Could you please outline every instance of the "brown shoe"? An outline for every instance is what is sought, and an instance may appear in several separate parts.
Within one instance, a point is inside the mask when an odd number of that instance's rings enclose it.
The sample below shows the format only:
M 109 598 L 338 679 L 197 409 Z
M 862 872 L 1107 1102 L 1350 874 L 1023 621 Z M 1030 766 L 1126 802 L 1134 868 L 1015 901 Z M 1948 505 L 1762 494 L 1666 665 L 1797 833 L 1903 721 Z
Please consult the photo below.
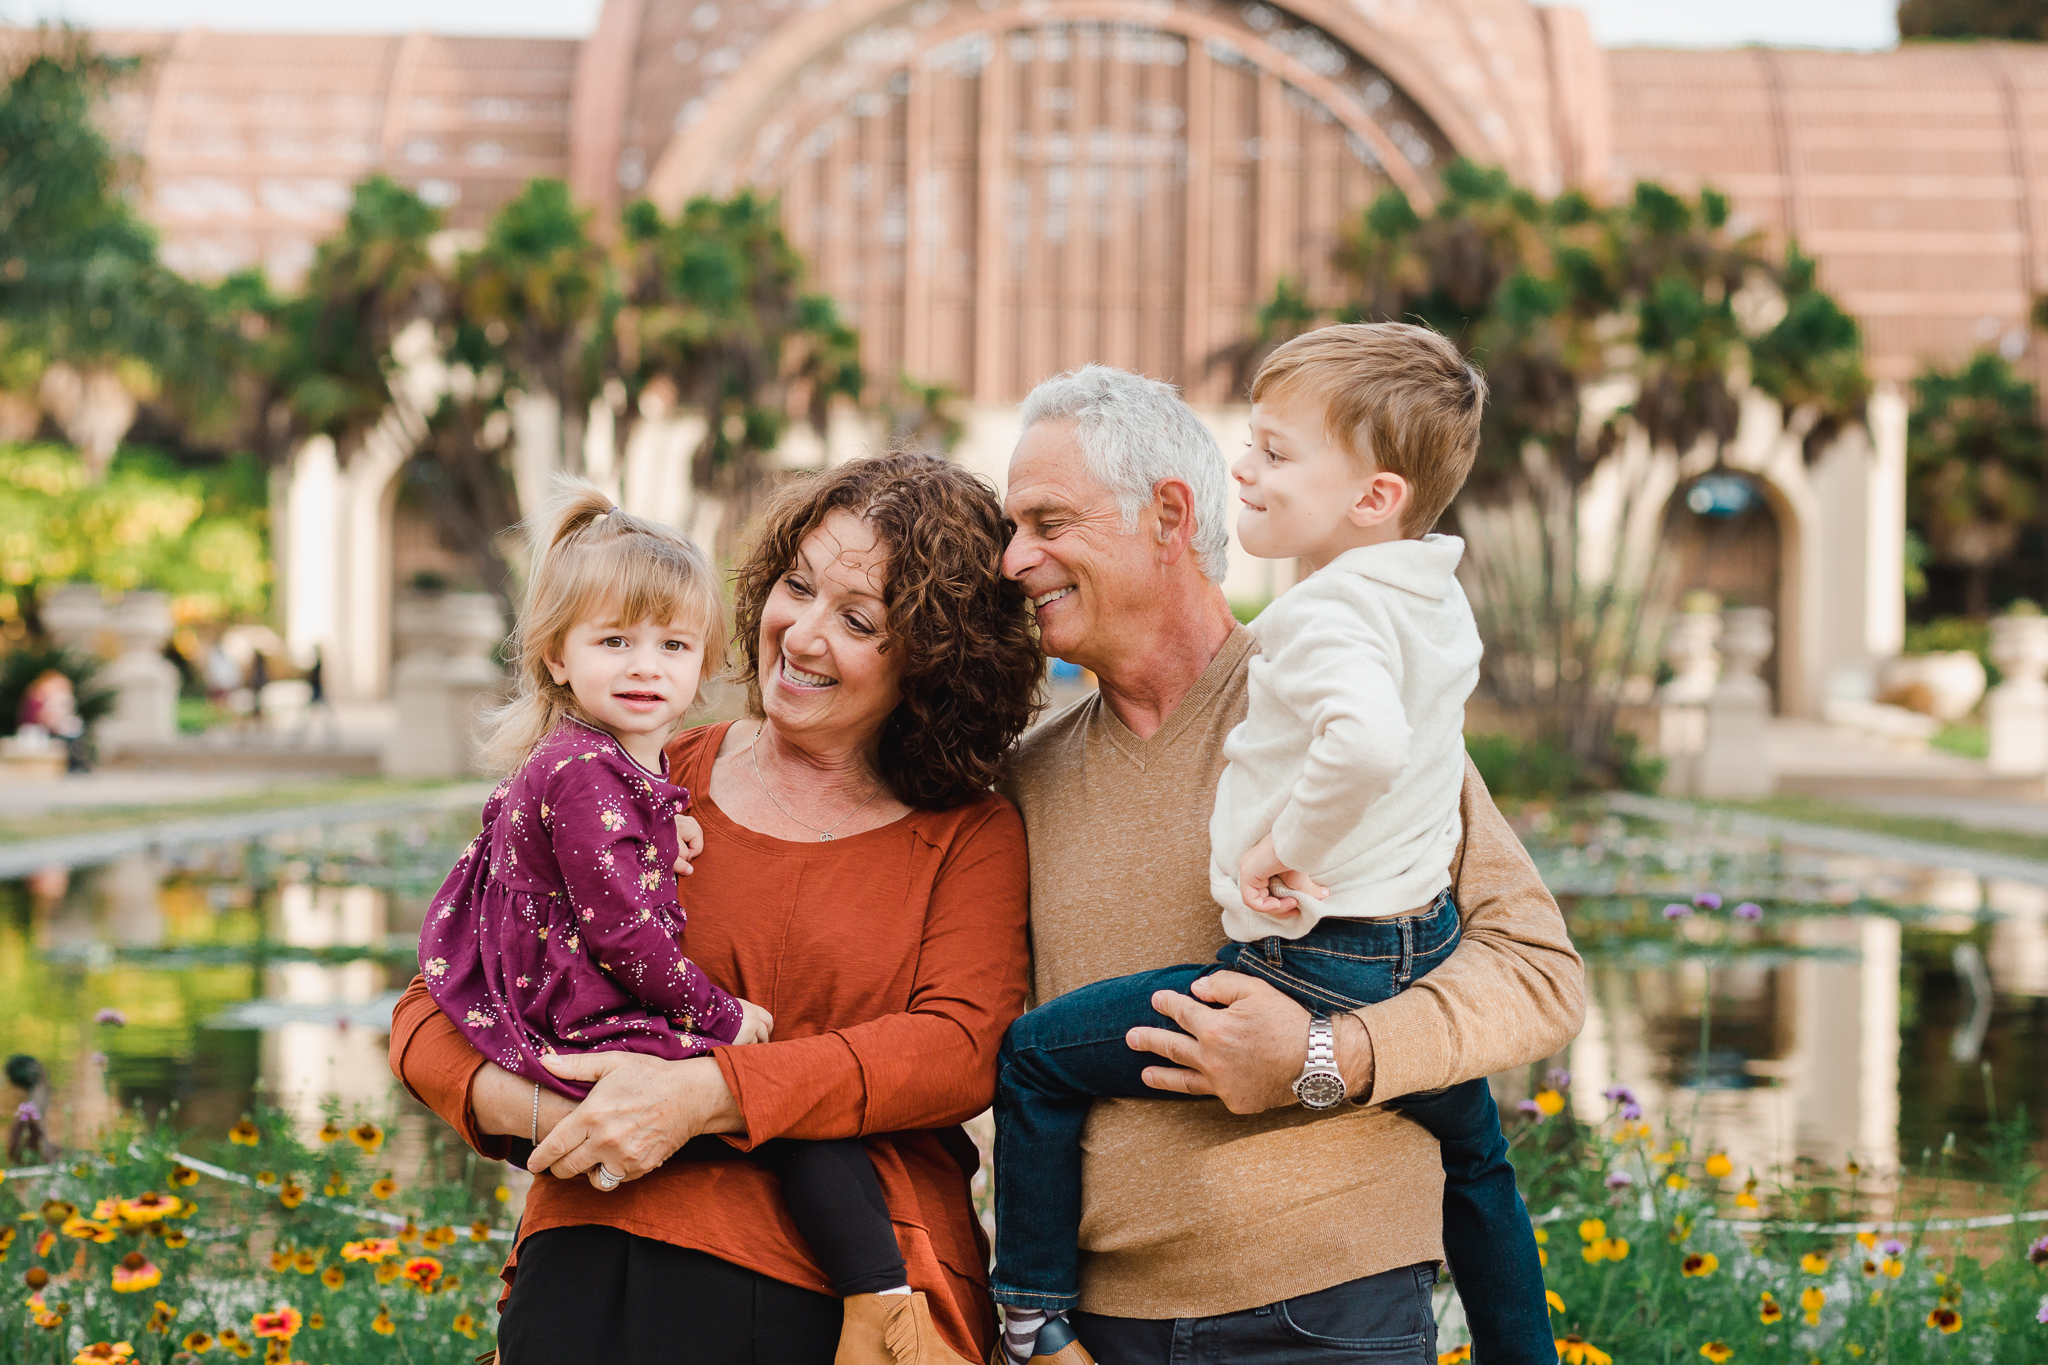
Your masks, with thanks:
M 1096 1365 L 1095 1359 L 1078 1339 L 1069 1323 L 1062 1317 L 1050 1317 L 1040 1330 L 1029 1365 Z
M 915 1291 L 907 1295 L 858 1294 L 845 1299 L 842 1332 L 834 1365 L 976 1365 L 953 1351 L 936 1330 L 924 1292 Z

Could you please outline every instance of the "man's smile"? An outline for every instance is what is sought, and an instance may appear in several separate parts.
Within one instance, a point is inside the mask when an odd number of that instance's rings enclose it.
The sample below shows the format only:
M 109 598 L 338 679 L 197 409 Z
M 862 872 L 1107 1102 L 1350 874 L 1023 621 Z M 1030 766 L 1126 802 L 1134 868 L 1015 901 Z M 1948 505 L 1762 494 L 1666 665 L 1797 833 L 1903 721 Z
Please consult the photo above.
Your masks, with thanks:
M 1075 585 L 1068 585 L 1043 594 L 1033 596 L 1031 600 L 1034 610 L 1039 610 L 1051 604 L 1072 593 L 1076 590 Z

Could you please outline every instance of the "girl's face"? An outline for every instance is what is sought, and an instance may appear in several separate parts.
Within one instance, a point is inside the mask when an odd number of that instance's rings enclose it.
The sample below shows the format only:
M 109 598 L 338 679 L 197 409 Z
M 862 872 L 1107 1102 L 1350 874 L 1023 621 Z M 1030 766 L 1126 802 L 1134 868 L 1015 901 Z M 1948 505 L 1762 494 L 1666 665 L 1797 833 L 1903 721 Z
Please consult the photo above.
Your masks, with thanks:
M 557 685 L 567 685 L 586 716 L 618 738 L 632 756 L 650 769 L 658 769 L 662 747 L 697 696 L 703 663 L 703 631 L 680 620 L 622 624 L 601 614 L 577 622 L 564 637 L 557 653 L 545 660 Z
M 899 656 L 884 650 L 888 622 L 882 596 L 889 556 L 867 523 L 845 511 L 834 512 L 799 544 L 795 560 L 772 589 L 763 609 L 758 645 L 760 690 L 765 714 L 782 735 L 808 748 L 866 748 L 901 699 Z

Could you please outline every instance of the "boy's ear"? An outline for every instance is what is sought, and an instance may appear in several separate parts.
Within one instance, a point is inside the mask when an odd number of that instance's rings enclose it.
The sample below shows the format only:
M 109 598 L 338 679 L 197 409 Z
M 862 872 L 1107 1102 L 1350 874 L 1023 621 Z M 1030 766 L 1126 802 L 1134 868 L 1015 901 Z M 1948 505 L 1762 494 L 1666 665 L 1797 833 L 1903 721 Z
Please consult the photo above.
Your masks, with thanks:
M 1407 480 L 1400 475 L 1382 470 L 1371 475 L 1349 513 L 1349 519 L 1354 526 L 1363 528 L 1398 522 L 1410 497 L 1411 489 Z

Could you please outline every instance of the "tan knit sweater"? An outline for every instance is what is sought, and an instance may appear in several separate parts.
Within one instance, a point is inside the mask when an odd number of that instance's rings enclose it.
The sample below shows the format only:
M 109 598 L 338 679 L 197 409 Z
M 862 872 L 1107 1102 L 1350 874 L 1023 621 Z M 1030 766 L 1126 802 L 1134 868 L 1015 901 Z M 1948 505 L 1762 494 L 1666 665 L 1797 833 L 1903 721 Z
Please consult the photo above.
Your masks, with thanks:
M 1213 1100 L 1100 1101 L 1086 1129 L 1081 1290 L 1084 1311 L 1141 1318 L 1205 1316 L 1255 1307 L 1407 1264 L 1440 1259 L 1441 1166 L 1435 1141 L 1417 1125 L 1384 1108 L 1349 1106 L 1322 1117 L 1292 1106 L 1253 1116 L 1234 1116 Z M 1009 793 L 1023 811 L 1029 847 L 1035 994 L 1042 1001 L 1108 977 L 1184 962 L 1207 962 L 1226 941 L 1208 885 L 1208 823 L 1228 733 L 1247 713 L 1247 665 L 1257 642 L 1239 627 L 1157 734 L 1140 740 L 1094 694 L 1049 717 L 1023 740 Z M 1584 973 L 1558 910 L 1519 843 L 1468 764 L 1461 806 L 1465 837 L 1451 868 L 1466 935 L 1452 958 L 1399 996 L 1363 1012 L 1375 1052 L 1377 1101 L 1494 1073 L 1551 1056 L 1579 1030 Z

